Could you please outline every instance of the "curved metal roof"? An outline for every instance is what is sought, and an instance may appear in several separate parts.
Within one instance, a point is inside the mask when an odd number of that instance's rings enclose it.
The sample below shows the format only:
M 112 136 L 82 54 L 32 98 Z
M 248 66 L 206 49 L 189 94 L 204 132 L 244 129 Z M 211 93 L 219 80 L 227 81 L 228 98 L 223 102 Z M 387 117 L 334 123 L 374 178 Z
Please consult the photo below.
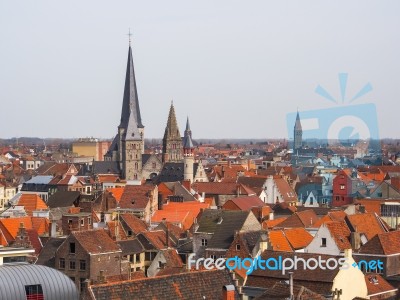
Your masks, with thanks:
M 45 266 L 25 264 L 13 265 L 6 266 L 4 265 L 0 267 L 0 299 L 26 300 L 25 286 L 30 285 L 36 285 L 40 284 L 42 287 L 44 299 L 72 300 L 79 299 L 79 294 L 76 286 L 72 280 L 62 273 L 54 269 Z

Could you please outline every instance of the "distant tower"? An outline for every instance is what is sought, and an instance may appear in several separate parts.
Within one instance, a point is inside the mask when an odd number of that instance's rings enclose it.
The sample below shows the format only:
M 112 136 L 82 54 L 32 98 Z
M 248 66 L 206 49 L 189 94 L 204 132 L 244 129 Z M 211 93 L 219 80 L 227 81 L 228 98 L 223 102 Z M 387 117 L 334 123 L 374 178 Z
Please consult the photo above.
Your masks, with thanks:
M 189 118 L 187 118 L 186 128 L 185 130 L 183 142 L 184 160 L 184 180 L 190 180 L 191 183 L 193 183 L 194 175 L 194 146 L 192 140 L 192 133 L 190 129 Z
M 105 156 L 105 160 L 110 160 L 117 161 L 121 170 L 122 177 L 128 180 L 141 180 L 142 166 L 142 153 L 144 153 L 144 127 L 142 123 L 137 90 L 133 63 L 131 43 L 129 40 L 129 47 L 125 82 L 123 100 L 120 123 L 118 127 L 118 132 L 113 141 L 108 152 Z
M 294 150 L 302 148 L 302 128 L 299 115 L 299 113 L 297 110 L 297 114 L 294 129 L 294 143 L 293 148 Z
M 163 158 L 162 156 L 163 163 L 170 162 L 182 162 L 183 156 L 182 139 L 179 130 L 176 119 L 175 111 L 173 103 L 171 103 L 168 119 L 163 139 Z

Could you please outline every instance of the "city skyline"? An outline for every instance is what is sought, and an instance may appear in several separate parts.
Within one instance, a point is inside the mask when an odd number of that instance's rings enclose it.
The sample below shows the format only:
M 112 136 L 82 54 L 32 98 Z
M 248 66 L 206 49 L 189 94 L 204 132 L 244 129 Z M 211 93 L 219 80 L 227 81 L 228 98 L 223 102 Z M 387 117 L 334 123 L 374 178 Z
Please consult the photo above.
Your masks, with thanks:
M 380 137 L 399 137 L 392 121 L 396 119 L 396 110 L 391 108 L 399 91 L 395 70 L 400 66 L 396 56 L 400 49 L 395 29 L 400 25 L 396 15 L 400 4 L 393 2 L 384 7 L 371 1 L 348 3 L 343 7 L 344 1 L 324 5 L 314 1 L 278 3 L 256 1 L 254 6 L 244 6 L 237 2 L 189 4 L 176 1 L 166 4 L 159 2 L 158 10 L 153 10 L 151 4 L 123 2 L 117 5 L 100 2 L 92 10 L 93 2 L 81 3 L 78 10 L 68 5 L 43 2 L 33 4 L 24 2 L 3 4 L 0 14 L 1 38 L 6 42 L 0 50 L 1 61 L 0 80 L 4 84 L 0 92 L 1 103 L 12 112 L 3 114 L 4 129 L 0 131 L 0 139 L 26 136 L 46 138 L 78 138 L 91 136 L 99 138 L 111 139 L 119 122 L 128 47 L 128 29 L 133 32 L 132 47 L 139 98 L 146 138 L 162 138 L 167 120 L 169 107 L 172 99 L 181 132 L 189 115 L 194 139 L 271 138 L 289 138 L 285 115 L 295 112 L 329 108 L 334 106 L 314 92 L 319 84 L 339 98 L 338 73 L 349 73 L 347 89 L 353 95 L 368 82 L 374 89 L 356 103 L 375 103 L 377 111 Z

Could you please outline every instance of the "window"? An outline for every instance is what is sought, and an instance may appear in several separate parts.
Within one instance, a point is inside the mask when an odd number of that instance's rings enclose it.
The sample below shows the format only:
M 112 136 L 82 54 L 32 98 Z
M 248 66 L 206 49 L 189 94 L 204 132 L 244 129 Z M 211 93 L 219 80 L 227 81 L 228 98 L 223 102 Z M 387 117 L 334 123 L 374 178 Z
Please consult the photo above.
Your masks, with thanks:
M 72 259 L 69 263 L 69 269 L 71 270 L 75 270 L 76 268 L 76 262 L 73 260 Z
M 44 298 L 42 287 L 40 284 L 38 285 L 29 285 L 25 286 L 26 298 L 28 300 L 43 300 Z
M 210 257 L 214 262 L 216 259 L 216 255 L 210 255 Z
M 236 244 L 236 251 L 238 251 L 242 248 L 240 248 L 240 244 Z
M 340 184 L 340 190 L 344 190 L 345 189 L 345 185 L 344 184 Z
M 84 226 L 84 219 L 81 219 L 80 222 L 81 226 Z
M 65 269 L 65 259 L 64 258 L 60 258 L 59 261 L 59 268 L 61 269 Z
M 84 292 L 83 291 L 85 287 L 85 280 L 87 279 L 83 278 L 80 278 L 79 282 L 80 280 L 80 292 Z
M 152 164 L 152 168 L 155 169 L 156 167 L 156 163 L 154 161 Z
M 314 199 L 315 198 L 311 196 L 310 199 L 310 205 L 313 205 Z
M 89 216 L 87 221 L 88 223 L 88 225 L 91 225 L 91 218 Z
M 202 247 L 203 246 L 207 246 L 207 239 L 202 239 L 201 242 Z
M 327 246 L 327 242 L 326 238 L 322 238 L 321 241 L 321 247 L 326 247 Z
M 80 270 L 86 270 L 86 261 L 84 260 L 80 260 Z
M 100 222 L 103 222 L 104 224 L 105 220 L 105 215 L 102 211 L 100 218 Z
M 69 243 L 69 253 L 71 254 L 75 254 L 76 252 L 74 251 L 76 251 L 75 247 L 75 243 L 74 242 L 70 242 L 72 243 Z

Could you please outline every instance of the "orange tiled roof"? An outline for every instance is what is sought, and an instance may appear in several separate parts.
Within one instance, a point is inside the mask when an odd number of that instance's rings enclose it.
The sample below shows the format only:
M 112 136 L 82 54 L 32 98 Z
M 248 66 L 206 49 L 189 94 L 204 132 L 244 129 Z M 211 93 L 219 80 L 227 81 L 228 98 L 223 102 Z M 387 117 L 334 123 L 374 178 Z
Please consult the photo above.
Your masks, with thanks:
M 194 220 L 198 215 L 201 209 L 209 208 L 209 204 L 195 201 L 189 201 L 187 202 L 170 202 L 167 204 L 163 205 L 163 209 L 155 212 L 152 218 L 152 221 L 157 222 L 161 222 L 165 218 L 166 221 L 174 223 L 178 223 L 182 224 L 182 229 L 186 230 L 190 228 L 193 224 Z
M 286 219 L 285 217 L 281 217 L 283 218 L 278 218 L 271 220 L 267 220 L 262 223 L 263 230 L 264 229 L 271 229 L 278 225 Z
M 122 187 L 117 187 L 115 188 L 110 188 L 106 190 L 111 193 L 112 193 L 113 196 L 116 200 L 118 203 L 121 199 L 122 195 L 124 191 L 124 188 Z
M 33 211 L 36 210 L 44 210 L 48 209 L 47 205 L 45 203 L 38 195 L 34 194 L 22 194 L 19 199 L 18 201 L 18 205 L 20 206 L 24 206 L 24 208 L 26 212 L 29 216 L 32 216 Z
M 349 215 L 346 217 L 350 224 L 353 228 L 354 230 L 365 234 L 369 240 L 375 236 L 377 234 L 383 233 L 386 232 L 386 231 L 376 218 L 374 214 L 370 213 L 364 213 L 366 214 L 361 214 Z
M 339 249 L 342 250 L 347 249 L 351 249 L 352 247 L 349 240 L 350 235 L 350 231 L 348 227 L 344 221 L 330 221 L 332 222 L 327 222 L 324 224 L 329 231 Z
M 400 253 L 400 231 L 396 230 L 397 231 L 393 231 L 376 235 L 364 245 L 360 249 L 360 253 L 372 254 L 383 255 L 391 255 Z
M 295 228 L 285 229 L 284 232 L 287 239 L 292 247 L 292 248 L 296 250 L 304 248 L 313 240 L 313 236 L 307 231 L 303 228 L 299 227 L 301 228 Z
M 0 230 L 3 232 L 4 236 L 8 242 L 15 240 L 21 223 L 23 223 L 25 228 L 28 230 L 31 229 L 35 229 L 39 235 L 41 235 L 48 231 L 49 223 L 48 219 L 39 217 L 32 217 L 26 216 L 28 217 L 10 218 L 0 219 Z
M 284 234 L 282 230 L 273 230 L 269 231 L 269 240 L 271 244 L 272 248 L 272 250 L 276 251 L 280 251 L 293 252 L 293 250 Z

